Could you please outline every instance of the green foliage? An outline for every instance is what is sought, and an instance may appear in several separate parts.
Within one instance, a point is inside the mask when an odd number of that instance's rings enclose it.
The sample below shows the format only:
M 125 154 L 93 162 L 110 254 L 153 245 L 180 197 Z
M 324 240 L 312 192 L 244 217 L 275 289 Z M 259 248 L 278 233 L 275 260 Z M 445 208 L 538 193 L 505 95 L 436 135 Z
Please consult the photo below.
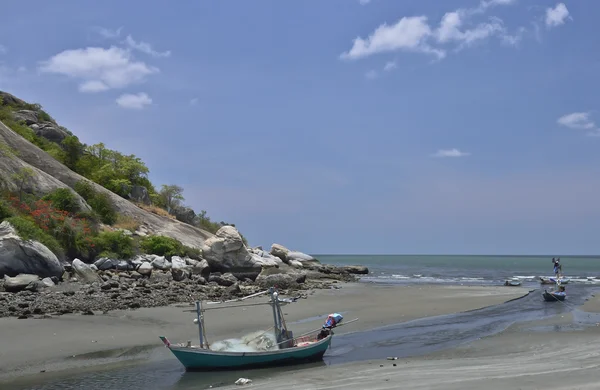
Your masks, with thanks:
M 30 182 L 34 176 L 34 172 L 32 168 L 28 167 L 23 167 L 17 172 L 12 174 L 11 177 L 17 186 L 19 193 L 19 199 L 22 200 L 23 198 L 23 193 L 27 186 Z
M 94 240 L 95 250 L 101 252 L 99 256 L 102 257 L 108 257 L 120 259 L 127 259 L 133 257 L 134 253 L 134 242 L 132 238 L 117 230 L 118 231 L 111 231 L 101 232 Z
M 159 191 L 157 199 L 159 203 L 159 206 L 164 208 L 170 213 L 176 209 L 181 203 L 184 199 L 183 194 L 183 188 L 179 186 L 175 185 L 167 185 L 163 184 L 160 191 Z
M 152 254 L 169 257 L 180 254 L 182 249 L 182 244 L 178 241 L 170 237 L 164 236 L 149 236 L 143 238 L 140 242 L 140 247 L 145 253 Z
M 47 200 L 52 202 L 53 207 L 57 209 L 66 211 L 70 213 L 77 213 L 79 210 L 79 204 L 75 196 L 71 190 L 66 188 L 59 188 L 49 193 L 42 198 L 43 200 Z
M 63 161 L 66 166 L 72 170 L 76 171 L 78 163 L 83 153 L 84 148 L 76 136 L 68 136 L 63 140 L 61 144 L 64 150 L 64 154 Z
M 84 180 L 77 182 L 74 188 L 77 193 L 85 199 L 88 204 L 100 218 L 103 223 L 111 225 L 117 221 L 117 214 L 107 194 L 96 192 L 93 188 L 91 184 Z
M 0 222 L 7 218 L 12 217 L 14 214 L 13 210 L 7 202 L 3 200 L 0 200 Z
M 117 151 L 109 149 L 102 143 L 91 145 L 85 145 L 65 127 L 59 127 L 70 135 L 63 140 L 60 145 L 36 135 L 34 131 L 23 123 L 15 121 L 12 113 L 17 110 L 25 109 L 35 111 L 41 123 L 45 121 L 56 123 L 50 115 L 42 109 L 42 105 L 29 103 L 8 105 L 3 103 L 0 98 L 0 119 L 15 132 L 34 144 L 74 171 L 124 198 L 128 196 L 133 186 L 144 186 L 148 191 L 152 204 L 164 209 L 171 214 L 180 206 L 184 200 L 182 187 L 175 185 L 162 185 L 158 192 L 148 178 L 149 170 L 143 161 L 134 155 L 125 155 Z M 98 195 L 94 194 L 83 196 L 101 220 L 108 224 L 114 224 L 116 220 L 116 215 L 106 195 Z M 228 223 L 222 222 L 214 222 L 206 215 L 206 211 L 201 211 L 194 222 L 195 226 L 213 233 Z M 11 151 L 0 146 L 0 155 L 7 155 Z
M 57 240 L 49 234 L 45 232 L 39 227 L 36 224 L 32 219 L 20 216 L 15 216 L 5 219 L 14 227 L 21 238 L 25 240 L 34 240 L 40 242 L 58 256 L 62 258 L 63 252 L 61 246 Z
M 84 152 L 76 164 L 76 171 L 88 178 L 123 197 L 127 195 L 133 185 L 146 185 L 150 184 L 147 175 L 149 171 L 145 165 L 139 158 L 134 155 L 124 155 L 119 152 L 108 149 L 103 143 L 93 145 L 84 147 Z

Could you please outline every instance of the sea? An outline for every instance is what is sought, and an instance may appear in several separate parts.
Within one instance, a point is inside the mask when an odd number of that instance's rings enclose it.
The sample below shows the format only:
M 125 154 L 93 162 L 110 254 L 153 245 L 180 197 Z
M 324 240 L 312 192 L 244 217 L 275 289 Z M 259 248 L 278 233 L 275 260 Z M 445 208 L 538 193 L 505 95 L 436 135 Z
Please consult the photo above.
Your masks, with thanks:
M 569 279 L 567 302 L 546 304 L 541 300 L 539 277 L 553 277 L 552 256 L 470 256 L 386 255 L 315 255 L 322 263 L 338 265 L 363 265 L 369 267 L 369 275 L 361 275 L 361 283 L 378 284 L 421 285 L 425 284 L 486 286 L 503 285 L 506 280 L 518 280 L 531 291 L 528 296 L 498 305 L 456 314 L 424 318 L 383 327 L 370 332 L 358 332 L 338 335 L 322 362 L 295 367 L 246 371 L 199 373 L 185 372 L 179 363 L 159 344 L 155 350 L 145 353 L 143 362 L 134 364 L 126 360 L 110 369 L 104 370 L 74 372 L 67 376 L 48 376 L 32 381 L 22 381 L 2 385 L 2 390 L 72 390 L 76 389 L 97 390 L 144 389 L 187 390 L 213 389 L 232 384 L 239 378 L 250 378 L 256 380 L 282 374 L 287 370 L 302 370 L 372 359 L 384 359 L 388 356 L 403 358 L 416 357 L 447 349 L 501 332 L 514 323 L 572 313 L 577 327 L 593 326 L 600 321 L 600 316 L 583 312 L 577 308 L 600 289 L 600 257 L 566 256 L 560 257 L 564 276 Z

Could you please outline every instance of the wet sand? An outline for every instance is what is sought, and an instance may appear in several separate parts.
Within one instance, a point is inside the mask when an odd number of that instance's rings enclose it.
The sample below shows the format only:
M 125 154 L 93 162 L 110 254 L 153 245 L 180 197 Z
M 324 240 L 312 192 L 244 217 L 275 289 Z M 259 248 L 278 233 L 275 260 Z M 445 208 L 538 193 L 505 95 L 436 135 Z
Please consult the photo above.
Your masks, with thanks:
M 509 388 L 520 389 L 599 389 L 597 374 L 600 364 L 600 353 L 597 342 L 600 332 L 600 314 L 600 297 L 593 297 L 573 314 L 561 315 L 545 319 L 513 325 L 503 332 L 454 349 L 412 359 L 382 360 L 349 364 L 311 370 L 300 370 L 281 377 L 254 380 L 253 384 L 265 390 L 291 386 L 301 390 L 316 389 L 324 390 L 343 388 L 353 390 L 365 389 L 378 390 L 403 388 L 416 389 L 457 389 L 465 390 L 476 389 L 497 390 Z M 236 388 L 228 386 L 222 389 Z
M 127 354 L 131 357 L 143 357 L 143 351 L 163 346 L 157 336 L 164 335 L 172 342 L 184 342 L 188 340 L 197 343 L 198 333 L 193 321 L 195 313 L 183 311 L 193 309 L 191 305 L 175 306 L 112 312 L 104 315 L 68 315 L 47 319 L 24 319 L 0 318 L 0 333 L 4 342 L 0 352 L 0 380 L 4 381 L 45 371 L 47 376 L 52 371 L 78 369 L 107 363 L 111 360 L 97 358 L 111 358 Z M 346 322 L 359 317 L 357 322 L 338 328 L 337 334 L 360 331 L 419 318 L 472 310 L 501 303 L 524 296 L 530 291 L 524 288 L 505 287 L 447 286 L 385 286 L 360 283 L 340 284 L 340 289 L 314 291 L 306 298 L 284 307 L 288 327 L 292 328 L 297 335 L 320 327 L 327 314 L 334 312 L 343 313 Z M 211 342 L 268 329 L 272 323 L 270 306 L 259 306 L 210 311 L 206 313 L 207 336 Z M 246 300 L 252 302 L 266 302 L 268 298 L 264 297 Z

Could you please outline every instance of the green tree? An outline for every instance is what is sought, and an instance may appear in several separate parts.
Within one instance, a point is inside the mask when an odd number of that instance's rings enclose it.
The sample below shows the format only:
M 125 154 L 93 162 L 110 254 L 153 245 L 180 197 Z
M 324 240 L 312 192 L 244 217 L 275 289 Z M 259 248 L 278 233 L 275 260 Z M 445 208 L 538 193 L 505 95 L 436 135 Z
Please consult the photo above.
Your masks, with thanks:
M 22 201 L 23 193 L 26 187 L 30 182 L 34 175 L 33 169 L 29 167 L 23 167 L 17 172 L 12 174 L 11 177 L 14 181 L 17 187 L 19 194 L 19 200 Z
M 183 194 L 183 188 L 177 185 L 167 185 L 163 184 L 159 193 L 159 200 L 162 206 L 170 213 L 179 206 L 184 199 Z
M 74 171 L 76 171 L 78 163 L 83 153 L 83 145 L 79 141 L 78 137 L 74 136 L 68 136 L 62 141 L 62 145 L 64 150 L 64 164 L 69 168 Z

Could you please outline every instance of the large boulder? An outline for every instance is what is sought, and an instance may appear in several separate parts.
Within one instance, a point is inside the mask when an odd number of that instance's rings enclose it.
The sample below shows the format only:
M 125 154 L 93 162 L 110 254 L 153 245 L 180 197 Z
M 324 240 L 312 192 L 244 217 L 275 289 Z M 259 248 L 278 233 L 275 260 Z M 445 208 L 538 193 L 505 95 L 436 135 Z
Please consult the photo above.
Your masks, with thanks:
M 271 247 L 270 254 L 277 257 L 281 259 L 282 261 L 287 262 L 287 256 L 290 251 L 285 247 L 282 245 L 274 243 Z
M 33 286 L 39 279 L 38 275 L 28 274 L 20 274 L 14 277 L 4 276 L 4 287 L 5 291 L 10 292 L 17 292 L 21 291 L 25 289 L 29 286 Z
M 128 195 L 129 199 L 133 200 L 133 201 L 149 205 L 150 203 L 151 205 L 151 200 L 148 191 L 146 187 L 137 185 L 133 185 L 135 186 L 132 186 Z
M 189 224 L 193 224 L 195 219 L 196 215 L 195 211 L 189 207 L 181 206 L 182 207 L 178 207 L 174 210 L 174 214 L 177 220 Z
M 218 230 L 214 236 L 206 240 L 202 248 L 203 256 L 208 262 L 212 271 L 219 272 L 228 272 L 233 273 L 240 277 L 238 274 L 250 274 L 256 277 L 265 263 L 270 264 L 274 260 L 265 258 L 249 252 L 236 228 L 232 226 L 224 226 Z
M 24 122 L 27 126 L 29 126 L 33 124 L 37 124 L 39 120 L 37 112 L 32 110 L 20 110 L 13 113 L 13 116 L 16 121 L 20 121 Z
M 15 229 L 7 220 L 0 224 L 0 277 L 9 276 L 16 276 L 20 274 L 33 274 L 42 277 L 50 277 L 54 276 L 59 277 L 63 274 L 64 268 L 54 253 L 50 251 L 47 247 L 37 241 L 23 240 L 19 237 Z
M 309 255 L 302 252 L 296 251 L 291 251 L 287 254 L 286 258 L 288 262 L 291 261 L 298 261 L 302 263 L 319 264 L 319 261 L 313 257 Z
M 97 273 L 87 264 L 78 259 L 74 259 L 72 263 L 72 267 L 74 272 L 80 280 L 89 283 L 98 282 L 102 280 Z
M 49 122 L 42 122 L 44 123 L 34 124 L 30 126 L 33 131 L 39 136 L 44 138 L 52 142 L 60 144 L 65 138 L 69 136 L 67 132 L 58 126 Z
M 256 283 L 263 288 L 275 287 L 281 289 L 285 289 L 299 287 L 299 284 L 304 283 L 306 279 L 306 274 L 298 272 L 292 268 L 287 266 L 285 267 L 264 267 L 256 279 Z

